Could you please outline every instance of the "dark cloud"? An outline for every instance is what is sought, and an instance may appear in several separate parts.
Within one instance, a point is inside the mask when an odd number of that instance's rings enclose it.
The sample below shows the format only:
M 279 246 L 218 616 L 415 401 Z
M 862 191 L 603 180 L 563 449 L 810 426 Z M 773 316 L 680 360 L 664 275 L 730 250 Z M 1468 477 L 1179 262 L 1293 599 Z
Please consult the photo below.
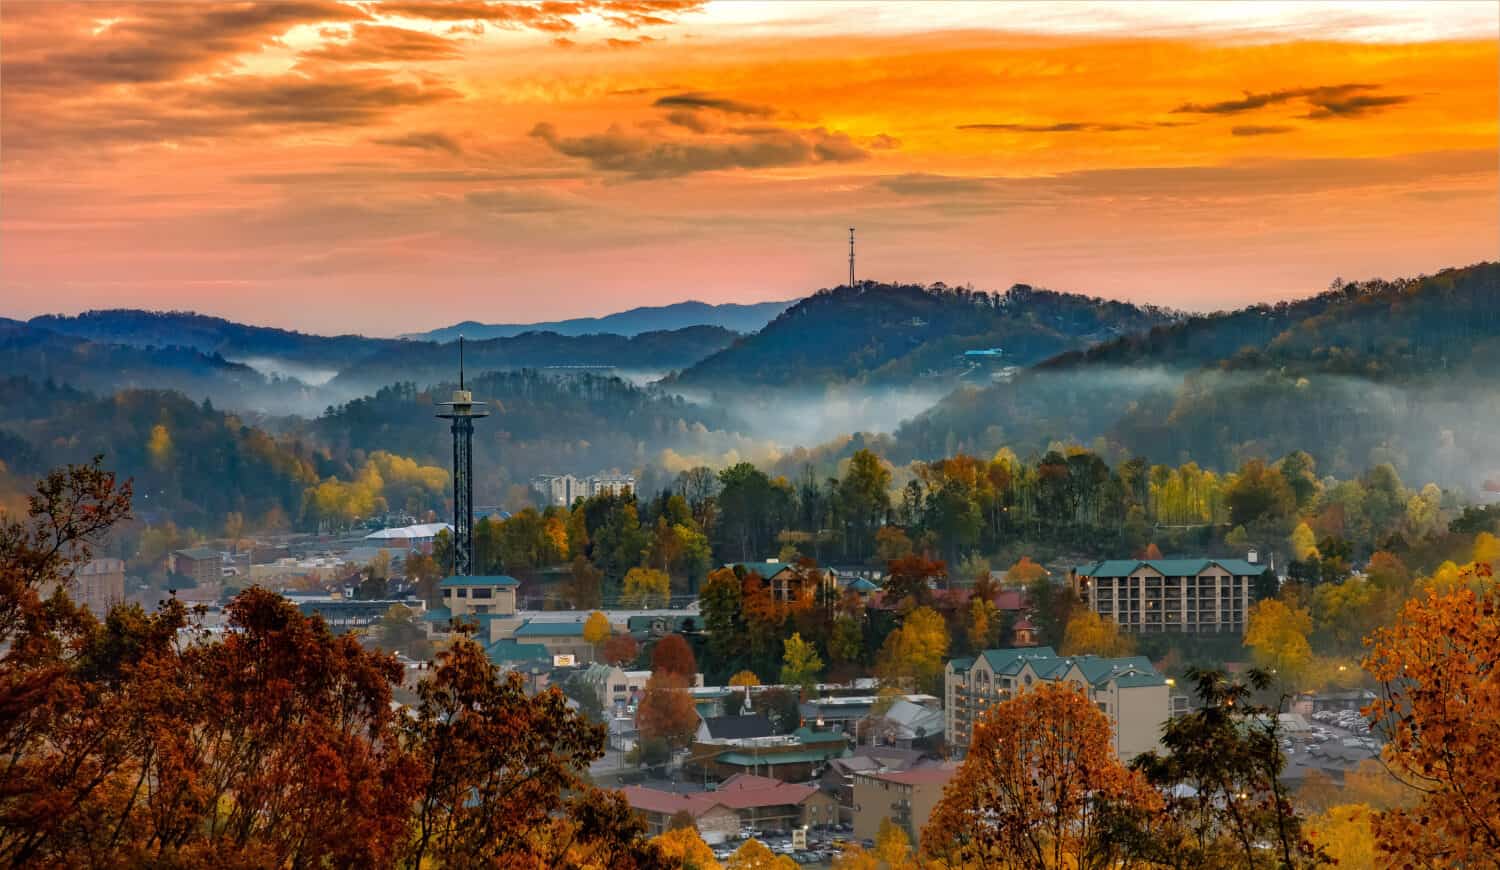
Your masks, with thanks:
M 390 26 L 355 24 L 348 40 L 329 44 L 317 50 L 302 54 L 303 58 L 337 64 L 354 64 L 402 61 L 450 59 L 460 54 L 459 42 L 410 29 Z
M 1173 113 L 1232 115 L 1259 110 L 1265 107 L 1296 101 L 1305 101 L 1310 107 L 1310 111 L 1301 117 L 1312 119 L 1347 118 L 1359 117 L 1392 106 L 1409 102 L 1411 97 L 1395 95 L 1372 95 L 1367 92 L 1379 90 L 1381 86 L 1373 84 L 1348 83 L 1339 85 L 1290 89 L 1259 93 L 1246 92 L 1240 99 L 1209 103 L 1185 103 L 1173 109 Z
M 373 143 L 394 147 L 445 152 L 454 155 L 462 154 L 463 148 L 456 140 L 444 133 L 435 131 L 431 132 L 415 132 L 397 136 L 372 139 Z
M 296 75 L 273 77 L 243 76 L 220 80 L 196 94 L 193 100 L 199 106 L 228 110 L 246 124 L 364 125 L 380 120 L 397 109 L 431 104 L 460 97 L 459 92 L 443 86 L 427 86 L 392 78 L 377 70 L 366 70 L 310 78 Z
M 901 148 L 901 141 L 897 138 L 884 133 L 873 136 L 869 139 L 867 144 L 871 149 L 880 150 L 893 150 Z
M 1041 133 L 1099 132 L 1117 132 L 1150 129 L 1152 125 L 1146 124 L 1067 122 L 1043 125 L 1011 123 L 977 123 L 958 125 L 955 129 L 978 131 Z
M 1281 134 L 1291 132 L 1296 129 L 1291 126 L 1269 125 L 1238 125 L 1231 128 L 1232 135 L 1239 137 L 1246 137 Z
M 1410 101 L 1412 97 L 1399 95 L 1378 96 L 1374 95 L 1355 95 L 1345 98 L 1332 97 L 1312 100 L 1313 109 L 1302 117 L 1310 119 L 1351 118 L 1366 115 L 1387 107 L 1404 104 Z
M 6 89 L 77 91 L 85 87 L 118 84 L 139 85 L 176 80 L 195 74 L 226 70 L 236 56 L 264 48 L 294 26 L 368 18 L 360 8 L 322 0 L 290 0 L 263 4 L 224 3 L 60 4 L 24 24 L 24 29 L 7 32 L 3 75 Z M 96 20 L 118 19 L 97 32 Z
M 699 133 L 709 133 L 719 127 L 710 118 L 691 110 L 681 109 L 667 113 L 666 119 L 668 123 Z
M 552 124 L 538 123 L 530 133 L 564 155 L 586 160 L 596 170 L 619 173 L 639 179 L 673 177 L 702 172 L 848 162 L 865 159 L 869 155 L 845 134 L 822 129 L 800 130 L 766 127 L 732 130 L 715 139 L 680 139 L 631 135 L 615 126 L 603 133 L 579 137 L 561 137 Z
M 661 97 L 653 103 L 654 107 L 693 110 L 706 109 L 731 114 L 760 117 L 767 117 L 774 114 L 774 110 L 770 107 L 715 96 L 701 92 L 687 92 Z

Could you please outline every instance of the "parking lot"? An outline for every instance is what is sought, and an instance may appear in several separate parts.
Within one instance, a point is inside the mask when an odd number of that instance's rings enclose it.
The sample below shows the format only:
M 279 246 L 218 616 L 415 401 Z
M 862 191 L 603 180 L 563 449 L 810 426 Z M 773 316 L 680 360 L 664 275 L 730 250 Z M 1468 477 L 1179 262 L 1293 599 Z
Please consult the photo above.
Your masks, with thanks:
M 841 825 L 825 830 L 813 830 L 808 832 L 806 849 L 793 849 L 791 834 L 787 833 L 742 830 L 740 837 L 712 847 L 714 854 L 721 862 L 726 861 L 748 839 L 757 839 L 777 854 L 790 857 L 799 864 L 814 870 L 829 867 L 834 859 L 846 846 L 855 844 L 851 825 Z M 873 843 L 866 842 L 858 845 L 873 847 Z

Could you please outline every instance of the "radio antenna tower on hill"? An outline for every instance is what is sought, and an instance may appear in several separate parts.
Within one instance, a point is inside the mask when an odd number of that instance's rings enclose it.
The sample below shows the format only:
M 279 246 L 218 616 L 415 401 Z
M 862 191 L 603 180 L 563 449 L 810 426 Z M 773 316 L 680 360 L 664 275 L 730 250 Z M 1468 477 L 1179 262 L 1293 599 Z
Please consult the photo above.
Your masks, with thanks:
M 449 410 L 438 413 L 435 417 L 452 420 L 453 450 L 454 531 L 453 549 L 454 575 L 468 577 L 474 565 L 472 451 L 473 419 L 489 416 L 482 403 L 474 403 L 471 391 L 465 390 L 463 358 L 463 337 L 459 336 L 460 377 L 458 389 L 453 393 L 451 401 L 440 404 Z
M 855 285 L 855 228 L 850 226 L 849 231 L 849 286 L 852 290 Z

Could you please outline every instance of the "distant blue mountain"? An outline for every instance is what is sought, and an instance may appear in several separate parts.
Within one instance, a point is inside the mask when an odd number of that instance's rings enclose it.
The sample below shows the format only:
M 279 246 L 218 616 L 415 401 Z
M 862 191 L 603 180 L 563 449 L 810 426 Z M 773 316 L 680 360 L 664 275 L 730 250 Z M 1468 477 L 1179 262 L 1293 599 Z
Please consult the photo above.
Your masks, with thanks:
M 604 316 L 525 324 L 486 324 L 470 321 L 421 333 L 407 334 L 403 338 L 442 342 L 454 341 L 461 334 L 467 339 L 511 337 L 530 332 L 551 332 L 566 336 L 606 333 L 628 336 L 649 332 L 670 331 L 695 326 L 716 326 L 740 333 L 755 333 L 792 305 L 795 300 L 784 301 L 747 304 L 711 304 L 695 301 L 688 301 L 662 306 L 640 307 Z

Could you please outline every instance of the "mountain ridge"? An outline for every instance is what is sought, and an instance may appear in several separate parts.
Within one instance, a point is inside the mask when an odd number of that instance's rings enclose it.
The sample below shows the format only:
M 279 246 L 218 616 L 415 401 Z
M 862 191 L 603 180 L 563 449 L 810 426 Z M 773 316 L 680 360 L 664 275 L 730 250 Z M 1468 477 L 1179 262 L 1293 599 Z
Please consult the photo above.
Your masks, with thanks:
M 483 323 L 471 320 L 423 332 L 403 334 L 400 338 L 444 343 L 454 341 L 461 335 L 467 339 L 482 339 L 517 336 L 529 332 L 550 332 L 566 336 L 607 333 L 630 337 L 646 332 L 668 331 L 695 326 L 717 326 L 739 333 L 756 332 L 797 300 L 754 303 L 705 303 L 694 299 L 660 306 L 641 306 L 606 315 L 529 323 Z

